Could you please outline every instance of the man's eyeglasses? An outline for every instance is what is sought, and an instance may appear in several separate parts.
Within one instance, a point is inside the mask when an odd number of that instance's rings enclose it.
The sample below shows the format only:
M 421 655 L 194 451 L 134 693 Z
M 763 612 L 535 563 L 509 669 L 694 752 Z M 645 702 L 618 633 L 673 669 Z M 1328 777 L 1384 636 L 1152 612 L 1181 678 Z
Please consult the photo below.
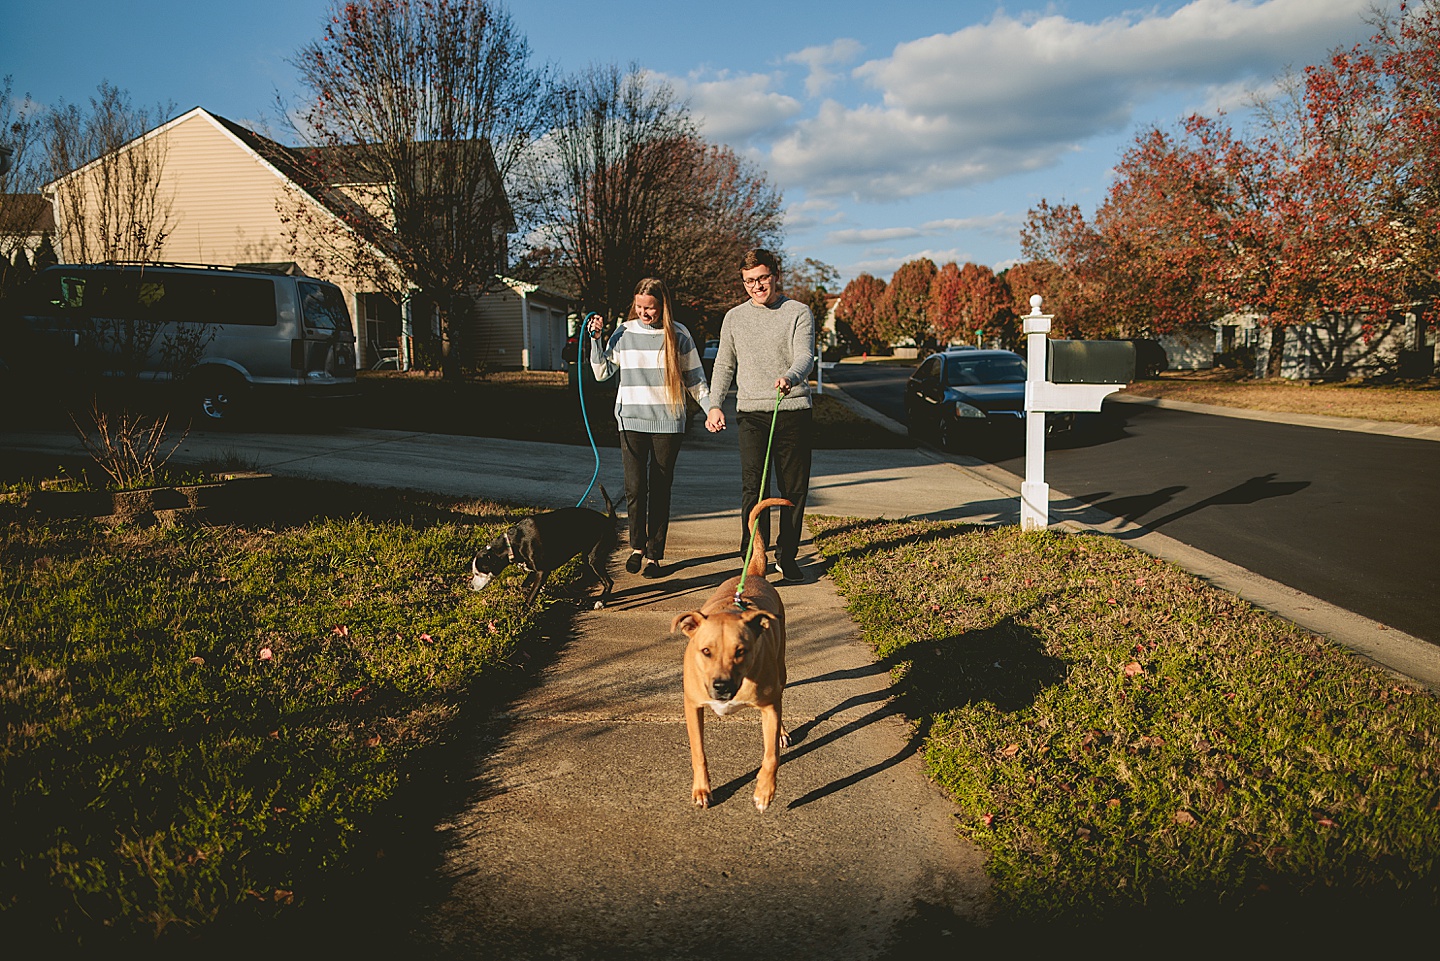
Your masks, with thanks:
M 768 274 L 754 278 L 743 278 L 743 283 L 746 288 L 756 288 L 769 285 L 774 279 L 774 274 Z

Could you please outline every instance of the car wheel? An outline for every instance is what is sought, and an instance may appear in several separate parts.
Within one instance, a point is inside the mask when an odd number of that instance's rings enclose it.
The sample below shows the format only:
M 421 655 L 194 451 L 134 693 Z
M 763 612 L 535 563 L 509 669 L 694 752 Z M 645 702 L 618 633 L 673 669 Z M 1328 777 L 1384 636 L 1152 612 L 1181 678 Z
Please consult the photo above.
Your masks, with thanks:
M 246 411 L 249 387 L 242 376 L 230 371 L 211 371 L 196 374 L 191 391 L 191 407 L 198 425 L 214 427 L 231 426 L 241 418 Z
M 907 404 L 906 409 L 906 424 L 907 434 L 913 441 L 921 438 L 923 431 L 917 421 L 917 414 L 914 408 Z
M 952 420 L 943 416 L 938 421 L 937 441 L 940 447 L 944 452 L 954 453 L 958 452 L 960 447 L 958 428 Z

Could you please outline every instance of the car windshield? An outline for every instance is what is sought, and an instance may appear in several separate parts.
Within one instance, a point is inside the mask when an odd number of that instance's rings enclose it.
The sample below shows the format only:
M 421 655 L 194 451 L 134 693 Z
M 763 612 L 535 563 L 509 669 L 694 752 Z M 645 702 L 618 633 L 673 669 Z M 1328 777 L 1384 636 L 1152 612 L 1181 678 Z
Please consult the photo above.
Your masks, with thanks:
M 958 386 L 1012 383 L 1023 383 L 1026 379 L 1026 367 L 1023 359 L 1018 356 L 1009 357 L 1003 356 L 978 357 L 960 355 L 945 357 L 945 381 L 947 385 Z

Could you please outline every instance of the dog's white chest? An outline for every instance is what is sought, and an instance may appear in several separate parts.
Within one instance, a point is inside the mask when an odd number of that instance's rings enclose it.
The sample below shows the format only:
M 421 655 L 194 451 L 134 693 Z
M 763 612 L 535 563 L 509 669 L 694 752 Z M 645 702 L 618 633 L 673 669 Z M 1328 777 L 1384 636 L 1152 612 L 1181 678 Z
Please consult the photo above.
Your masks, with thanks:
M 732 700 L 728 701 L 710 700 L 707 704 L 717 716 L 724 717 L 751 706 L 748 701 L 744 701 Z

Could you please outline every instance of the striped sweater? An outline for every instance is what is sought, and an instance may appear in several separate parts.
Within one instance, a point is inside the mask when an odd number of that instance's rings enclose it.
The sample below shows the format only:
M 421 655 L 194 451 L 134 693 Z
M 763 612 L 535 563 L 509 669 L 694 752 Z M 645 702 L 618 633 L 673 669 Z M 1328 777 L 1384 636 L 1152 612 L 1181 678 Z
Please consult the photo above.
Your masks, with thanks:
M 650 433 L 684 433 L 687 425 L 685 405 L 673 409 L 666 402 L 664 368 L 664 333 L 662 328 L 653 328 L 638 320 L 628 320 L 619 327 L 602 351 L 598 339 L 591 339 L 591 366 L 597 380 L 605 380 L 620 372 L 620 382 L 614 409 L 620 430 Z M 703 410 L 708 408 L 709 391 L 699 355 L 689 331 L 677 322 L 674 326 L 682 384 Z

